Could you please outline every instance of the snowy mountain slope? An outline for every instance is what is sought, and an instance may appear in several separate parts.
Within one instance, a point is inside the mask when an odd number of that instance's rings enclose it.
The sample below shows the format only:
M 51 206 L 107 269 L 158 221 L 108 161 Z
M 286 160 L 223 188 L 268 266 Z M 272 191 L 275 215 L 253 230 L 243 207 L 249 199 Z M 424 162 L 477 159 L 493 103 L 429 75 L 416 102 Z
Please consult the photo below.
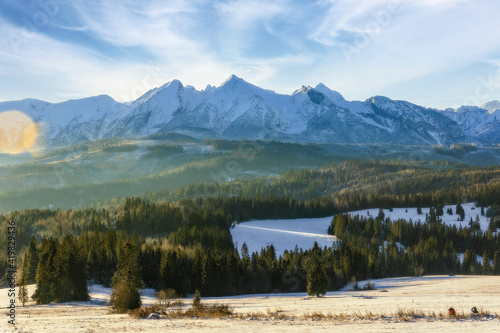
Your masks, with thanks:
M 449 108 L 443 112 L 451 119 L 461 126 L 462 130 L 467 136 L 480 139 L 482 141 L 498 142 L 498 137 L 497 133 L 500 128 L 500 110 L 490 110 L 473 106 L 463 106 L 455 110 Z
M 305 86 L 288 95 L 280 94 L 255 86 L 233 75 L 218 87 L 207 86 L 205 90 L 198 91 L 193 86 L 185 86 L 177 79 L 151 90 L 133 102 L 120 104 L 108 96 L 99 96 L 53 104 L 33 99 L 0 103 L 0 111 L 19 110 L 31 116 L 41 127 L 44 141 L 51 145 L 67 145 L 82 141 L 113 137 L 138 137 L 167 132 L 176 132 L 200 138 L 249 139 L 271 139 L 300 142 L 379 143 L 391 143 L 417 145 L 451 144 L 461 142 L 489 143 L 500 143 L 500 101 L 487 102 L 483 107 L 462 107 L 456 110 L 450 109 L 443 111 L 425 108 L 405 101 L 394 101 L 386 97 L 376 96 L 363 101 L 347 101 L 337 92 L 331 90 L 321 83 L 315 87 Z
M 500 110 L 500 101 L 496 100 L 485 103 L 481 107 L 481 108 L 486 110 L 490 113 L 492 113 L 495 111 Z

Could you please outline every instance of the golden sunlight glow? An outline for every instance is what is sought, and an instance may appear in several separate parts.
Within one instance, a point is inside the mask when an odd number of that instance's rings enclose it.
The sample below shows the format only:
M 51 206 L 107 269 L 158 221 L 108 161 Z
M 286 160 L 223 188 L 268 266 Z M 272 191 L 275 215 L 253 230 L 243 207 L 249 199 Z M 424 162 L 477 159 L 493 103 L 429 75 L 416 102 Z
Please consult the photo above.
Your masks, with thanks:
M 0 113 L 0 152 L 12 154 L 18 154 L 27 151 L 34 146 L 38 132 L 37 126 L 30 117 L 19 111 L 8 111 Z

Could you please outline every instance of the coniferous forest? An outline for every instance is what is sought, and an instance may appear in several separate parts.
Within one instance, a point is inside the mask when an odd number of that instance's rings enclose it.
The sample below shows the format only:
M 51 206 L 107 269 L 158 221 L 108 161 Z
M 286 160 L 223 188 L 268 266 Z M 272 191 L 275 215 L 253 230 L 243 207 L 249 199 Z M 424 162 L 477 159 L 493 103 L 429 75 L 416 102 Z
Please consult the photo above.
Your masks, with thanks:
M 350 161 L 317 169 L 294 170 L 276 176 L 222 183 L 207 183 L 182 187 L 175 191 L 161 191 L 138 197 L 112 200 L 98 207 L 69 210 L 33 209 L 10 212 L 0 216 L 2 228 L 11 220 L 16 220 L 20 273 L 25 284 L 36 283 L 37 289 L 33 297 L 39 303 L 46 303 L 88 299 L 88 284 L 97 283 L 115 288 L 112 302 L 119 307 L 132 308 L 141 305 L 135 290 L 145 286 L 159 290 L 172 289 L 179 295 L 193 294 L 198 289 L 203 296 L 307 291 L 312 295 L 322 295 L 328 290 L 336 290 L 348 283 L 367 279 L 428 274 L 500 274 L 500 241 L 497 231 L 500 226 L 500 169 L 496 167 L 474 168 L 435 162 L 425 166 L 401 162 Z M 249 253 L 246 243 L 236 250 L 229 230 L 234 224 L 253 219 L 320 217 L 334 216 L 328 231 L 340 240 L 327 248 L 294 249 L 277 256 L 273 246 L 262 248 L 260 252 Z M 490 227 L 483 231 L 473 224 L 462 228 L 446 226 L 441 221 L 444 205 L 456 205 L 457 215 L 464 202 L 475 202 L 479 210 L 490 218 Z M 431 207 L 424 222 L 388 219 L 382 215 L 366 217 L 344 215 L 349 210 L 393 207 Z M 477 254 L 486 259 L 481 266 L 476 259 Z M 458 260 L 457 253 L 465 253 L 463 264 Z M 6 260 L 1 260 L 1 272 L 6 270 Z M 6 239 L 2 238 L 0 246 L 6 247 Z

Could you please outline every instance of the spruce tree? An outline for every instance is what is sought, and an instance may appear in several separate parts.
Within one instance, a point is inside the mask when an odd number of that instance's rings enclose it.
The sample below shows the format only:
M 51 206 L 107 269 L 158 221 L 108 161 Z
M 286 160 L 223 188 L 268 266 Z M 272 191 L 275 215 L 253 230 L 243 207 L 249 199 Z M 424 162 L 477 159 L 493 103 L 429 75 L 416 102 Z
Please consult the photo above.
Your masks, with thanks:
M 28 300 L 29 299 L 27 287 L 27 280 L 26 275 L 27 275 L 25 271 L 23 271 L 21 275 L 21 276 L 19 284 L 18 299 L 22 303 L 23 307 Z
M 248 247 L 246 243 L 243 243 L 242 247 L 241 248 L 241 258 L 242 264 L 244 268 L 248 267 L 250 264 L 250 257 Z
M 385 216 L 385 212 L 384 214 L 383 208 L 379 208 L 379 212 L 377 217 L 381 220 L 384 220 Z
M 162 280 L 162 284 L 164 288 L 170 288 L 175 290 L 178 295 L 182 296 L 186 296 L 187 292 L 188 292 L 190 279 L 186 270 L 187 266 L 186 260 L 180 250 L 170 250 L 164 253 L 163 253 L 160 266 L 160 275 Z
M 74 237 L 66 236 L 59 246 L 57 253 L 57 259 L 58 265 L 57 269 L 60 280 L 60 284 L 57 295 L 57 300 L 61 302 L 70 300 L 77 301 L 86 301 L 89 299 L 85 265 L 85 261 L 80 252 L 78 244 Z
M 465 274 L 475 274 L 477 273 L 476 269 L 477 265 L 477 260 L 475 252 L 471 249 L 469 249 L 465 251 L 462 269 L 462 273 Z
M 305 262 L 305 266 L 307 273 L 307 289 L 308 295 L 313 295 L 319 297 L 325 295 L 328 287 L 328 282 L 326 270 L 322 261 L 322 252 L 316 241 L 313 247 L 310 252 L 308 257 Z
M 493 274 L 498 275 L 500 275 L 500 251 L 497 250 L 495 253 L 494 258 L 493 269 Z
M 486 251 L 483 253 L 483 257 L 482 274 L 484 275 L 488 275 L 490 272 L 490 265 L 488 255 Z
M 33 298 L 38 304 L 44 304 L 52 302 L 56 300 L 60 279 L 57 273 L 58 269 L 57 268 L 58 264 L 56 259 L 57 247 L 57 242 L 52 238 L 42 240 L 42 246 L 37 270 L 36 279 L 37 288 Z
M 28 250 L 25 254 L 23 262 L 23 272 L 27 272 L 26 273 L 27 284 L 31 284 L 36 282 L 36 272 L 38 264 L 39 258 L 37 247 L 37 242 L 33 235 L 28 248 Z
M 438 216 L 442 216 L 444 215 L 443 206 L 444 205 L 440 204 L 436 206 L 436 215 Z
M 138 262 L 138 252 L 135 245 L 128 240 L 121 249 L 118 259 L 117 269 L 112 278 L 112 283 L 113 289 L 111 297 L 110 304 L 114 310 L 121 313 L 141 307 L 141 301 L 139 292 L 139 288 L 143 288 L 143 282 L 141 276 L 141 268 Z
M 461 204 L 459 202 L 456 207 L 456 214 L 460 216 L 460 221 L 463 221 L 465 217 L 465 212 Z

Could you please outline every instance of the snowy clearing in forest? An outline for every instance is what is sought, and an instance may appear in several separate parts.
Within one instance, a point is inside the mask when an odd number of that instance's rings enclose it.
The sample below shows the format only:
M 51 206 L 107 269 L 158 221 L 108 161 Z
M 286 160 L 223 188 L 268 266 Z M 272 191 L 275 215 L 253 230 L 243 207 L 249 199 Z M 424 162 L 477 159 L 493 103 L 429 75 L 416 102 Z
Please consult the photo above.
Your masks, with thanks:
M 283 254 L 285 250 L 293 251 L 296 245 L 304 250 L 312 248 L 315 241 L 322 247 L 326 246 L 330 248 L 336 240 L 335 237 L 327 234 L 327 230 L 332 220 L 333 216 L 318 218 L 292 219 L 288 220 L 283 219 L 279 220 L 263 220 L 242 222 L 234 226 L 231 230 L 233 241 L 237 249 L 241 251 L 241 247 L 245 242 L 248 247 L 250 253 L 257 252 L 266 247 L 272 244 L 274 246 L 277 255 Z M 470 219 L 476 221 L 477 217 L 482 231 L 487 230 L 489 223 L 489 219 L 481 215 L 481 207 L 475 207 L 474 203 L 462 204 L 465 213 L 465 217 L 463 221 L 456 221 L 460 217 L 455 212 L 456 205 L 449 205 L 444 207 L 444 215 L 439 217 L 446 225 L 454 225 L 458 228 L 463 227 L 468 227 Z M 383 209 L 386 219 L 388 216 L 391 220 L 404 219 L 425 223 L 426 217 L 430 210 L 429 207 L 422 208 L 422 214 L 417 214 L 417 208 L 413 207 L 411 208 L 403 208 Z M 348 214 L 353 215 L 368 216 L 376 217 L 379 212 L 379 208 L 374 208 L 349 212 Z M 448 207 L 452 209 L 453 215 L 446 214 Z M 482 261 L 482 257 L 477 259 Z

